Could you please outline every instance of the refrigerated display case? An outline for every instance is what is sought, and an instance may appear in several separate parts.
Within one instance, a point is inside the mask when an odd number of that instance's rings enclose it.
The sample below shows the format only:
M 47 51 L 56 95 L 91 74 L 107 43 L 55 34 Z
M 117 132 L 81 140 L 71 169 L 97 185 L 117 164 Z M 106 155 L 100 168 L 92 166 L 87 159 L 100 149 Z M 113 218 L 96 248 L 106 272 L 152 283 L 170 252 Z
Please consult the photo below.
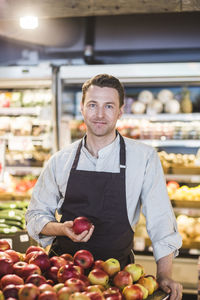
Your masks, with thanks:
M 111 74 L 117 77 L 124 84 L 126 96 L 125 101 L 125 112 L 118 124 L 118 130 L 126 136 L 137 139 L 154 147 L 158 150 L 163 166 L 167 182 L 174 181 L 180 185 L 195 189 L 197 196 L 198 194 L 200 179 L 200 152 L 199 154 L 200 140 L 200 63 L 161 63 L 153 64 L 99 65 L 81 66 L 62 66 L 59 71 L 58 78 L 59 85 L 58 94 L 58 116 L 59 148 L 84 135 L 85 127 L 80 113 L 81 91 L 81 85 L 88 79 L 95 75 L 103 73 Z M 200 252 L 200 234 L 198 233 L 195 241 L 188 240 L 184 243 L 179 256 L 175 261 L 174 266 L 174 274 L 175 279 L 183 283 L 185 292 L 196 293 L 197 275 L 197 258 Z M 198 197 L 193 194 L 193 198 L 188 199 L 188 194 L 182 191 L 182 199 L 176 199 L 171 198 L 175 213 L 179 221 L 185 217 L 194 219 L 191 223 L 195 223 L 196 229 L 199 225 L 200 209 L 200 202 Z M 141 234 L 135 238 L 135 251 L 138 256 L 138 260 L 148 264 L 148 268 L 156 269 L 153 263 L 151 243 L 148 239 Z M 166 94 L 174 96 L 166 100 Z M 148 105 L 149 101 L 150 96 L 153 105 Z M 187 274 L 188 272 L 192 274 L 189 279 Z M 158 99 L 162 103 L 162 107 L 157 101 Z
M 29 190 L 33 187 L 35 180 L 40 173 L 45 163 L 49 158 L 57 149 L 56 122 L 55 110 L 56 106 L 53 88 L 53 83 L 52 68 L 47 65 L 39 65 L 41 66 L 21 67 L 0 67 L 0 140 L 4 142 L 4 162 L 5 168 L 3 169 L 4 177 L 1 181 L 1 198 L 14 199 L 23 198 L 23 193 L 25 198 L 30 196 Z

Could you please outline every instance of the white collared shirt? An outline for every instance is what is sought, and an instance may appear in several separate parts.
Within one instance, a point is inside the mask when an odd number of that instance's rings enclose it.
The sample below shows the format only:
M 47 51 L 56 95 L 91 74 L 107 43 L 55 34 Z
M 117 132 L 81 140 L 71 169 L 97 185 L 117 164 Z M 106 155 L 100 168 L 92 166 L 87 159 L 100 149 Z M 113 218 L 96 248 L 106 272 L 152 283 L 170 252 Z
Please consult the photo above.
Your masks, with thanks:
M 182 240 L 180 235 L 177 230 L 177 225 L 173 210 L 167 193 L 166 184 L 161 164 L 157 153 L 154 148 L 129 138 L 124 138 L 126 150 L 126 195 L 128 218 L 131 226 L 134 227 L 139 219 L 141 204 L 142 206 L 142 211 L 146 218 L 147 231 L 152 242 L 154 256 L 156 261 L 161 258 L 173 252 L 176 257 L 178 250 L 182 244 Z M 60 214 L 60 209 L 64 200 L 65 193 L 70 172 L 77 148 L 80 141 L 74 143 L 69 145 L 52 156 L 43 170 L 39 178 L 33 191 L 32 198 L 26 214 L 27 229 L 31 237 L 37 241 L 44 247 L 51 243 L 55 237 L 41 235 L 40 233 L 43 227 L 50 221 L 56 221 L 55 216 L 56 208 Z M 115 173 L 120 171 L 119 154 L 120 150 L 119 135 L 113 142 L 98 152 L 98 159 L 92 156 L 83 144 L 80 155 L 77 169 L 82 170 L 102 172 L 110 172 Z

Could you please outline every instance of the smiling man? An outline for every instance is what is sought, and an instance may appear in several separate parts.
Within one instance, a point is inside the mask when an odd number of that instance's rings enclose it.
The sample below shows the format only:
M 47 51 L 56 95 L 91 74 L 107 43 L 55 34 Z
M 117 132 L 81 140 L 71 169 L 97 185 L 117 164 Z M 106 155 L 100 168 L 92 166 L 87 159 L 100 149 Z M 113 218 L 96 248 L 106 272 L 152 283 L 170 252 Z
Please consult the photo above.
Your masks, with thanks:
M 181 285 L 171 279 L 172 261 L 181 246 L 181 238 L 177 230 L 176 220 L 167 194 L 166 185 L 160 161 L 156 152 L 153 148 L 134 140 L 123 137 L 116 131 L 116 123 L 123 113 L 124 99 L 124 88 L 117 78 L 106 74 L 100 74 L 85 82 L 82 88 L 83 93 L 81 107 L 81 111 L 87 128 L 85 137 L 61 150 L 52 157 L 43 171 L 34 189 L 31 201 L 26 216 L 28 233 L 43 246 L 52 244 L 49 255 L 68 253 L 72 254 L 81 249 L 89 250 L 93 254 L 95 259 L 105 260 L 112 257 L 118 259 L 122 268 L 130 262 L 134 261 L 133 250 L 133 239 L 134 233 L 132 229 L 138 220 L 141 208 L 146 218 L 147 230 L 152 242 L 155 259 L 157 263 L 157 278 L 162 289 L 167 292 L 171 292 L 170 300 L 180 300 L 182 296 Z M 86 216 L 92 221 L 93 225 L 89 230 L 77 235 L 72 231 L 73 221 L 78 216 Z M 62 216 L 61 221 L 57 222 L 55 216 L 56 209 Z

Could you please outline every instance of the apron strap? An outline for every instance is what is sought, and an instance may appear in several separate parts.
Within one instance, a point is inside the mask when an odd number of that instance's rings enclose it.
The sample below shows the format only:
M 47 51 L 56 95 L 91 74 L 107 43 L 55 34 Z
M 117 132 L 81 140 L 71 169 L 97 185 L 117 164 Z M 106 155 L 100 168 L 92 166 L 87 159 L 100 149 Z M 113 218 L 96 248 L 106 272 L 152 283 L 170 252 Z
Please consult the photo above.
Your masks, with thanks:
M 126 163 L 126 158 L 125 143 L 123 138 L 119 132 L 117 131 L 118 136 L 119 134 L 120 142 L 120 172 L 125 173 Z M 82 138 L 80 142 L 77 149 L 75 157 L 73 163 L 72 168 L 74 171 L 77 167 L 80 154 L 81 148 L 82 148 L 83 140 L 85 137 Z

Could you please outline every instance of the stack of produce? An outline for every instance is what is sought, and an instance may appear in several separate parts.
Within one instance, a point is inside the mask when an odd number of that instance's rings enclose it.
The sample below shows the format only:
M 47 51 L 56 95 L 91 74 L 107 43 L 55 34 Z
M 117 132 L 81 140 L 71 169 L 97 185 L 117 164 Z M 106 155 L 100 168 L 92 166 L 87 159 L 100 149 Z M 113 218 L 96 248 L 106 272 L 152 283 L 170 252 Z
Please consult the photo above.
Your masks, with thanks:
M 192 242 L 200 242 L 200 218 L 198 217 L 190 217 L 186 215 L 182 214 L 177 217 L 177 219 L 178 229 L 182 237 L 184 243 L 190 244 Z
M 189 187 L 186 185 L 184 185 L 180 187 L 178 183 L 174 181 L 170 181 L 169 183 L 168 181 L 167 187 L 168 193 L 171 200 L 196 201 L 200 201 L 200 185 L 193 187 Z
M 44 249 L 38 246 L 29 246 L 24 254 L 11 250 L 9 244 L 6 240 L 0 240 L 0 298 L 1 299 L 12 297 L 12 298 L 22 300 L 84 300 L 134 300 L 139 300 L 146 299 L 158 289 L 158 283 L 153 275 L 146 275 L 143 266 L 139 264 L 131 263 L 125 266 L 122 271 L 119 261 L 115 258 L 111 258 L 104 261 L 100 260 L 95 261 L 92 253 L 86 250 L 79 250 L 73 256 L 67 253 L 49 258 Z M 74 231 L 81 230 L 86 224 L 85 220 L 81 219 L 73 227 Z
M 3 234 L 7 234 L 5 235 L 16 233 L 14 232 L 20 231 L 25 229 L 25 212 L 29 203 L 26 201 L 1 201 L 0 204 L 0 233 Z

